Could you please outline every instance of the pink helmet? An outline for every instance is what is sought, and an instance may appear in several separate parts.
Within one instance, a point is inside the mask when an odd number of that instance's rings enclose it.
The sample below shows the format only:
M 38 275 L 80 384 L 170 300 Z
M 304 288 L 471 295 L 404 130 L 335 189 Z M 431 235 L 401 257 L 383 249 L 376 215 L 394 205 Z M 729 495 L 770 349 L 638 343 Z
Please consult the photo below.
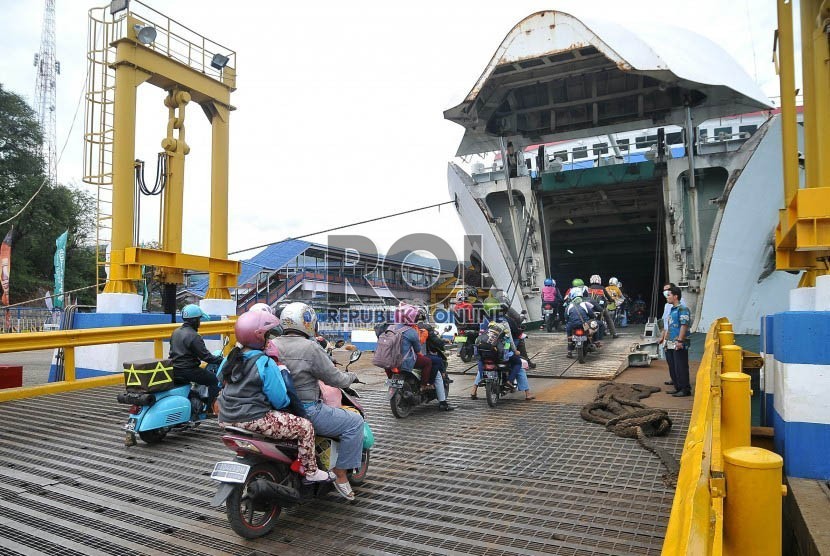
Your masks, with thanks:
M 268 304 L 259 302 L 255 304 L 248 309 L 249 312 L 254 311 L 260 311 L 269 313 L 273 313 L 271 308 Z
M 407 324 L 415 324 L 418 314 L 418 309 L 410 304 L 402 303 L 395 309 L 394 320 L 396 323 Z
M 244 346 L 253 349 L 262 349 L 265 345 L 266 340 L 265 336 L 268 331 L 279 325 L 279 320 L 269 312 L 261 311 L 249 311 L 239 316 L 235 324 L 234 329 L 237 341 Z

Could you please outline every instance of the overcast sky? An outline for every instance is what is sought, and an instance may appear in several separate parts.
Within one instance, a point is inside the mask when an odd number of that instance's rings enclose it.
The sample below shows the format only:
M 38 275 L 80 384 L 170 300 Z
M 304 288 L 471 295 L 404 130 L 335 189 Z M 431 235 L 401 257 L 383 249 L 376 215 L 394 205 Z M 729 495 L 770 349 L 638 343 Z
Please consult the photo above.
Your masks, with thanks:
M 150 5 L 207 37 L 237 51 L 238 89 L 231 98 L 238 110 L 231 115 L 230 251 L 373 217 L 449 200 L 445 172 L 462 136 L 462 128 L 443 119 L 442 112 L 463 100 L 510 29 L 525 16 L 542 9 L 556 9 L 577 15 L 609 18 L 630 26 L 673 24 L 706 36 L 730 52 L 767 95 L 778 96 L 778 83 L 771 60 L 776 3 L 771 0 L 619 1 L 451 1 L 438 4 L 414 2 L 273 2 L 193 0 L 150 0 Z M 70 128 L 86 75 L 87 9 L 106 4 L 72 0 L 57 0 L 57 55 L 63 71 L 58 79 L 57 122 L 58 149 L 70 138 L 58 170 L 60 182 L 82 186 L 83 103 L 70 134 Z M 31 100 L 36 82 L 32 58 L 39 48 L 43 0 L 0 0 L 3 16 L 0 20 L 0 83 Z M 195 104 L 187 112 L 187 141 L 191 148 L 186 168 L 184 251 L 208 255 L 210 130 L 206 119 Z M 452 205 L 349 230 L 369 236 L 382 252 L 408 232 L 434 232 L 447 240 L 460 253 L 463 230 Z M 139 125 L 136 157 L 147 161 L 147 181 L 155 176 L 155 158 L 167 129 L 162 90 L 144 84 L 139 90 Z M 157 240 L 157 221 L 149 216 L 156 208 L 146 203 L 143 207 L 141 240 Z M 325 243 L 325 235 L 310 239 Z

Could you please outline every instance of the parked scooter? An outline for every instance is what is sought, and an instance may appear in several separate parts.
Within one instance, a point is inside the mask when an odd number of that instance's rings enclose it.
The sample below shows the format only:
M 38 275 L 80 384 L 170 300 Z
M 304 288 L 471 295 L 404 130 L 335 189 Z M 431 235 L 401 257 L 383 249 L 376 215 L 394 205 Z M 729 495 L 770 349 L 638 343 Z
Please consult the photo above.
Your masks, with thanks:
M 147 444 L 155 444 L 162 441 L 171 430 L 186 430 L 197 427 L 201 422 L 207 419 L 208 387 L 194 384 L 176 385 L 173 379 L 172 361 L 168 360 L 142 360 L 124 363 L 125 384 L 127 391 L 118 395 L 117 399 L 119 403 L 130 405 L 128 422 L 124 425 L 125 437 L 124 442 L 126 446 L 136 445 L 136 434 Z M 207 365 L 207 370 L 215 374 L 219 365 Z M 221 355 L 222 350 L 216 350 L 213 355 Z
M 215 464 L 211 477 L 220 482 L 219 487 L 211 502 L 211 506 L 218 507 L 224 503 L 231 528 L 239 535 L 248 539 L 258 538 L 268 534 L 275 528 L 282 509 L 312 501 L 329 493 L 334 488 L 330 482 L 309 482 L 304 479 L 305 470 L 298 460 L 297 441 L 272 438 L 234 427 L 226 427 L 227 434 L 222 437 L 223 443 L 238 455 L 233 461 L 222 461 Z M 337 440 L 317 435 L 318 467 L 325 470 L 335 467 L 339 444 Z M 365 436 L 361 467 L 347 471 L 351 485 L 361 485 L 365 480 L 370 460 L 370 451 L 374 441 L 371 436 Z M 342 407 L 349 407 L 363 415 L 364 410 L 355 391 L 350 388 L 342 388 Z

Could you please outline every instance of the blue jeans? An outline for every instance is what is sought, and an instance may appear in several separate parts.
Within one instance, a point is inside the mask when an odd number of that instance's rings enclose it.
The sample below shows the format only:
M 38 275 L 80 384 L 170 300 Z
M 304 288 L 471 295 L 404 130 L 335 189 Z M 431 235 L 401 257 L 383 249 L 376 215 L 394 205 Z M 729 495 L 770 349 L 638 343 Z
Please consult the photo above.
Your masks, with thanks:
M 306 418 L 313 424 L 316 434 L 329 437 L 339 438 L 339 450 L 336 461 L 336 467 L 343 469 L 351 469 L 360 467 L 363 447 L 364 421 L 360 414 L 355 412 L 328 406 L 319 401 L 312 405 L 306 404 Z

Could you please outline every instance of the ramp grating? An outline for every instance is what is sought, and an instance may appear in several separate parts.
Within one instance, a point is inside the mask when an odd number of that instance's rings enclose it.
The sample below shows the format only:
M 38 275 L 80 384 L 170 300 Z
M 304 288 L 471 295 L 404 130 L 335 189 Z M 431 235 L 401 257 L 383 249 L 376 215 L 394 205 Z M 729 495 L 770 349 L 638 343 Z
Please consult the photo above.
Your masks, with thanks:
M 529 378 L 570 378 L 611 380 L 621 373 L 627 366 L 627 356 L 640 337 L 631 332 L 620 332 L 618 339 L 613 339 L 609 336 L 603 340 L 603 347 L 597 352 L 588 355 L 585 364 L 580 364 L 574 359 L 567 358 L 567 341 L 564 333 L 554 333 L 534 332 L 529 335 L 526 341 L 528 354 L 537 365 L 535 369 L 529 369 L 527 373 Z M 476 360 L 464 364 L 455 352 L 449 356 L 448 372 L 455 374 L 476 374 Z
M 127 412 L 114 401 L 118 388 L 105 388 L 0 404 L 0 554 L 138 554 L 331 555 L 432 554 L 498 556 L 536 554 L 577 555 L 659 554 L 674 492 L 663 485 L 661 463 L 632 440 L 620 438 L 580 419 L 578 404 L 504 403 L 491 410 L 485 404 L 456 400 L 458 411 L 438 414 L 433 405 L 417 408 L 406 421 L 392 418 L 384 392 L 366 391 L 363 395 L 377 443 L 368 480 L 357 490 L 358 502 L 349 505 L 335 495 L 283 512 L 278 529 L 266 539 L 245 542 L 230 530 L 223 511 L 208 507 L 215 487 L 208 474 L 214 462 L 232 455 L 219 441 L 220 431 L 213 421 L 191 431 L 172 433 L 159 445 L 124 448 L 120 428 Z M 675 431 L 655 441 L 679 457 L 689 413 L 674 410 Z

